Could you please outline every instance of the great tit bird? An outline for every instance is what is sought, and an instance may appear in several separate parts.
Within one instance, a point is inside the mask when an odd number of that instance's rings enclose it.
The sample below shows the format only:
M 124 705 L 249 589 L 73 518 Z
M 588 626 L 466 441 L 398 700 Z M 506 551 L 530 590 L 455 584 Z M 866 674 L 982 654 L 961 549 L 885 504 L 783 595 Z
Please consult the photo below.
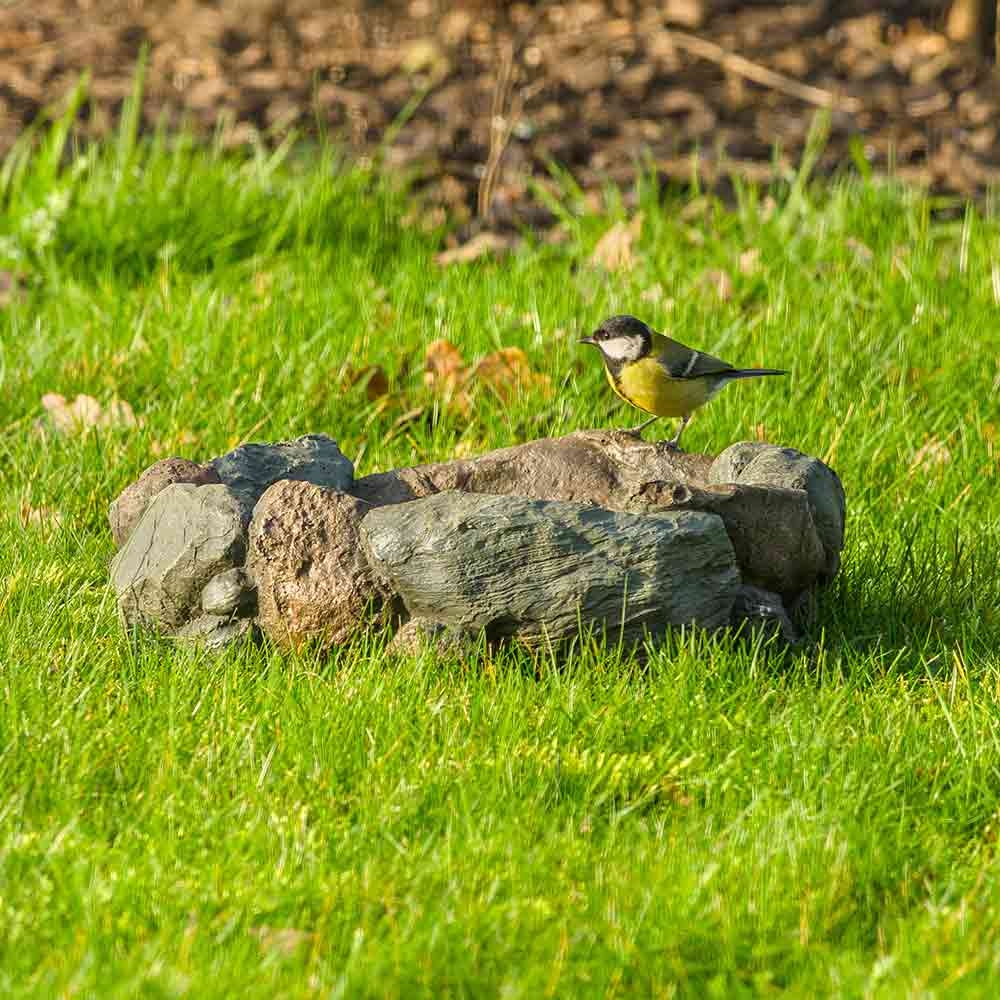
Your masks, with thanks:
M 618 315 L 605 320 L 592 334 L 581 339 L 580 343 L 597 347 L 602 354 L 607 378 L 614 391 L 627 402 L 653 416 L 629 432 L 638 435 L 655 420 L 665 417 L 681 417 L 680 427 L 668 446 L 676 448 L 693 411 L 708 402 L 729 382 L 738 379 L 787 373 L 777 369 L 737 369 L 722 360 L 688 347 L 654 331 L 639 319 L 629 315 Z

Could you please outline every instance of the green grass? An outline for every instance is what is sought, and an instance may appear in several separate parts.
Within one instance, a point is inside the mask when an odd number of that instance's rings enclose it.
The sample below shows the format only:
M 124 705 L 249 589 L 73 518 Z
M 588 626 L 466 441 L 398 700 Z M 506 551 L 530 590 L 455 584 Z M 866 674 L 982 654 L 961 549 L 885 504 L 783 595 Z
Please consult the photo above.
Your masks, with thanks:
M 644 218 L 633 271 L 608 276 L 586 264 L 594 243 L 623 210 L 609 193 L 606 213 L 585 213 L 569 185 L 559 203 L 569 241 L 527 244 L 511 258 L 443 269 L 432 261 L 442 236 L 402 225 L 412 205 L 383 180 L 323 153 L 231 156 L 164 135 L 136 144 L 126 123 L 119 143 L 67 157 L 58 124 L 36 151 L 16 153 L 0 176 L 0 264 L 23 273 L 24 295 L 0 313 L 0 992 L 9 997 L 588 996 L 993 996 L 1000 952 L 1000 466 L 1000 317 L 991 274 L 1000 262 L 1000 222 L 873 181 L 742 194 L 732 211 L 690 192 L 638 191 Z M 828 459 L 842 475 L 850 510 L 843 573 L 821 599 L 807 645 L 797 652 L 690 633 L 671 637 L 644 666 L 588 647 L 559 664 L 515 654 L 459 660 L 386 656 L 380 635 L 323 659 L 259 647 L 213 656 L 121 634 L 107 583 L 107 503 L 156 456 L 178 453 L 205 460 L 240 441 L 328 431 L 363 473 L 630 419 L 611 399 L 595 360 L 573 340 L 614 311 L 629 311 L 735 363 L 790 368 L 783 381 L 729 389 L 691 423 L 686 447 L 713 451 L 757 433 Z M 443 335 L 473 360 L 500 346 L 520 346 L 557 387 L 554 397 L 532 389 L 510 403 L 480 391 L 468 420 L 442 405 L 421 382 L 422 351 Z M 34 429 L 46 391 L 130 401 L 141 425 L 66 436 Z M 385 367 L 398 398 L 382 411 L 342 375 L 369 363 Z M 726 269 L 735 287 L 727 303 L 700 285 L 706 268 Z M 743 275 L 737 263 L 746 249 L 760 250 L 758 272 Z

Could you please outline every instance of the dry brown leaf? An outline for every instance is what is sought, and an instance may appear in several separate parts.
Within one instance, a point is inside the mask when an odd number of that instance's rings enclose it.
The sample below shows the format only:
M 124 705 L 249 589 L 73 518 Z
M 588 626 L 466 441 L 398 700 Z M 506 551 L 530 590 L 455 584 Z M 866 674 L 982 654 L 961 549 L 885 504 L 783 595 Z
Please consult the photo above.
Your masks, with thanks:
M 109 428 L 137 426 L 138 422 L 130 405 L 124 400 L 112 399 L 105 409 L 94 397 L 84 394 L 78 394 L 71 404 L 60 393 L 48 393 L 43 396 L 41 401 L 51 420 L 53 426 L 58 432 L 66 434 L 80 433 L 96 427 Z
M 760 268 L 760 261 L 761 253 L 758 248 L 749 248 L 741 253 L 739 258 L 738 265 L 740 273 L 746 276 L 751 276 L 757 273 Z
M 273 928 L 265 925 L 250 928 L 250 934 L 258 940 L 262 952 L 275 952 L 287 956 L 291 956 L 297 953 L 300 948 L 312 942 L 316 938 L 314 933 L 295 928 Z
M 433 388 L 447 387 L 452 388 L 465 380 L 466 367 L 460 351 L 447 339 L 438 339 L 429 344 L 425 352 L 424 383 Z
M 634 266 L 633 244 L 640 234 L 642 225 L 642 213 L 637 213 L 629 223 L 619 222 L 614 224 L 600 239 L 595 246 L 590 259 L 591 264 L 612 271 L 629 270 Z
M 501 399 L 509 400 L 518 390 L 532 388 L 539 391 L 546 396 L 550 396 L 552 391 L 551 379 L 546 375 L 532 371 L 528 357 L 522 349 L 515 347 L 509 347 L 492 352 L 481 359 L 476 366 L 473 373 L 478 382 L 488 385 L 497 392 Z
M 348 366 L 342 380 L 342 385 L 345 389 L 363 385 L 368 402 L 373 402 L 389 394 L 389 385 L 388 378 L 383 368 L 378 365 L 367 365 L 358 369 Z
M 727 271 L 720 269 L 708 269 L 702 275 L 698 283 L 701 287 L 712 288 L 721 302 L 728 302 L 733 298 L 734 287 L 732 279 Z
M 498 256 L 510 250 L 514 244 L 513 240 L 492 232 L 482 232 L 473 237 L 464 244 L 441 252 L 435 256 L 435 262 L 443 266 L 474 261 L 488 254 L 492 254 Z
M 461 354 L 455 346 L 445 339 L 440 339 L 431 343 L 426 350 L 423 379 L 425 385 L 442 398 L 446 405 L 467 417 L 471 411 L 471 401 L 463 388 L 468 378 L 468 372 Z

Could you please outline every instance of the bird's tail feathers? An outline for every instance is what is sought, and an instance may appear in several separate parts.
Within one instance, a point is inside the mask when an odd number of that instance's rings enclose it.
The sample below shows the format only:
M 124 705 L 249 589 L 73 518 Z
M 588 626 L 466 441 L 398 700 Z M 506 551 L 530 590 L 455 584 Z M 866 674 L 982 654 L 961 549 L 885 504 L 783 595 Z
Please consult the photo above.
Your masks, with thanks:
M 721 373 L 723 379 L 728 380 L 765 376 L 785 375 L 788 372 L 784 370 L 757 368 L 750 369 L 734 369 Z

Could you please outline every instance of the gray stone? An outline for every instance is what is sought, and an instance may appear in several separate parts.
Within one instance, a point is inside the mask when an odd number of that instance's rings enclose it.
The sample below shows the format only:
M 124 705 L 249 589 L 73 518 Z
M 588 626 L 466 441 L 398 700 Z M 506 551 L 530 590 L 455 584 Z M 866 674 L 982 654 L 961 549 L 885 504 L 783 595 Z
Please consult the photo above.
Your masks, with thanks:
M 580 626 L 594 625 L 627 642 L 660 634 L 670 625 L 695 624 L 711 629 L 728 622 L 740 581 L 732 547 L 720 517 L 700 512 L 671 512 L 643 515 L 610 511 L 579 504 L 449 492 L 399 505 L 373 509 L 360 525 L 361 541 L 373 567 L 402 599 L 410 616 L 465 632 L 484 633 L 489 641 L 513 637 L 530 644 L 577 635 Z
M 236 613 L 253 614 L 256 606 L 256 593 L 252 582 L 243 567 L 237 567 L 223 571 L 213 577 L 203 588 L 201 596 L 201 609 L 209 615 L 230 616 Z
M 802 490 L 808 494 L 811 513 L 825 553 L 822 580 L 829 581 L 837 571 L 843 546 L 846 510 L 844 491 L 837 474 L 820 460 L 793 449 L 760 442 L 742 442 L 730 446 L 715 459 L 708 471 L 707 482 L 711 484 L 731 483 Z
M 342 491 L 349 490 L 353 482 L 353 465 L 341 452 L 336 441 L 324 434 L 312 434 L 288 441 L 271 444 L 252 443 L 243 445 L 212 461 L 212 465 L 219 477 L 240 499 L 248 520 L 253 507 L 266 490 L 276 482 L 284 480 L 304 481 L 319 486 Z
M 171 457 L 155 463 L 144 471 L 138 480 L 127 487 L 112 503 L 109 510 L 109 522 L 116 547 L 120 548 L 132 532 L 151 502 L 164 488 L 174 483 L 189 483 L 195 485 L 203 485 L 221 482 L 215 470 L 209 466 L 196 463 L 183 458 Z
M 204 614 L 186 623 L 173 633 L 174 638 L 195 642 L 211 649 L 219 649 L 243 639 L 253 637 L 254 623 L 252 618 Z
M 702 487 L 680 483 L 658 482 L 644 485 L 627 508 L 636 512 L 650 512 L 658 510 L 698 510 L 721 516 L 733 546 L 744 582 L 792 598 L 819 582 L 826 570 L 826 553 L 814 523 L 809 496 L 804 490 L 728 483 Z
M 752 585 L 744 584 L 739 589 L 732 611 L 731 622 L 735 627 L 744 623 L 754 630 L 763 629 L 766 633 L 779 635 L 786 643 L 793 645 L 801 641 L 801 635 L 793 623 L 785 607 L 780 595 Z
M 241 564 L 245 554 L 246 540 L 239 502 L 224 485 L 172 484 L 163 489 L 153 500 L 125 544 L 112 562 L 111 575 L 123 619 L 128 625 L 147 624 L 169 631 L 178 628 L 200 611 L 202 589 L 215 575 Z
M 247 571 L 257 587 L 259 625 L 276 643 L 295 647 L 308 640 L 327 645 L 342 643 L 378 621 L 388 595 L 378 583 L 360 547 L 358 531 L 361 520 L 370 508 L 368 504 L 350 495 L 303 482 L 285 480 L 272 485 L 258 503 L 250 526 Z

